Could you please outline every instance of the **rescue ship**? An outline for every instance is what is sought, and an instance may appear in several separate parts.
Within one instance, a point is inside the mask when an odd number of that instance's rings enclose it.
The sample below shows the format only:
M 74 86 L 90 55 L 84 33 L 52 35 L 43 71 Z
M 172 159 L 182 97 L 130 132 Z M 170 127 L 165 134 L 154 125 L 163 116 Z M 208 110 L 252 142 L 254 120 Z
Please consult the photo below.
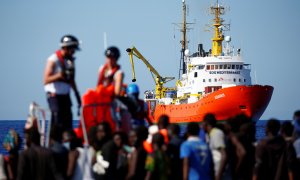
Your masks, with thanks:
M 216 4 L 210 7 L 210 11 L 214 16 L 212 28 L 214 32 L 212 39 L 212 47 L 210 51 L 205 51 L 202 44 L 198 44 L 198 52 L 190 53 L 187 42 L 186 4 L 184 0 L 182 1 L 183 13 L 182 31 L 181 50 L 181 60 L 180 77 L 177 81 L 175 87 L 164 87 L 165 83 L 175 78 L 173 77 L 162 77 L 134 46 L 127 49 L 132 67 L 133 79 L 133 83 L 135 80 L 135 73 L 134 69 L 133 56 L 137 57 L 145 63 L 148 68 L 154 76 L 156 86 L 155 90 L 146 91 L 144 95 L 145 101 L 148 102 L 150 115 L 155 123 L 161 115 L 165 114 L 169 116 L 171 123 L 177 123 L 200 122 L 206 113 L 213 113 L 218 120 L 225 120 L 240 114 L 244 114 L 256 121 L 261 117 L 268 105 L 271 99 L 273 91 L 273 87 L 269 85 L 264 85 L 252 84 L 250 75 L 251 69 L 251 65 L 244 62 L 240 49 L 234 49 L 231 43 L 231 37 L 223 35 L 227 25 L 221 17 L 225 12 L 225 8 L 217 2 Z

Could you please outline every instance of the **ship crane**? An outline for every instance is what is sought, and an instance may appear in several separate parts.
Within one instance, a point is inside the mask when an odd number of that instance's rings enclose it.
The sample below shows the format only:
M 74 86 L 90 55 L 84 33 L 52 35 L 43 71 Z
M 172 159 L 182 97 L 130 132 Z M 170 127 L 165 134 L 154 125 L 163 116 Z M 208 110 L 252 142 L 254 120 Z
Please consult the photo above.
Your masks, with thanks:
M 136 80 L 135 72 L 134 68 L 133 55 L 135 56 L 143 62 L 147 67 L 152 74 L 153 79 L 154 79 L 156 88 L 155 89 L 155 98 L 158 99 L 164 98 L 167 91 L 173 90 L 176 88 L 169 88 L 162 86 L 166 83 L 176 78 L 174 77 L 162 77 L 157 71 L 149 62 L 149 61 L 145 59 L 143 55 L 133 46 L 134 47 L 130 48 L 126 49 L 126 50 L 128 53 L 130 60 L 130 61 L 132 68 L 132 82 L 135 82 Z M 153 73 L 156 77 L 154 78 Z

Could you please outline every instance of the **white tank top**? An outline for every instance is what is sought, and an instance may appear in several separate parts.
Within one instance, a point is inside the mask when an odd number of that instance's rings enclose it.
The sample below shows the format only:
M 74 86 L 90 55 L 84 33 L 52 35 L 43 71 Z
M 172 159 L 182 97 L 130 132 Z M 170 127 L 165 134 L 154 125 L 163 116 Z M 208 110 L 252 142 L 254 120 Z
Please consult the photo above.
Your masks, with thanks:
M 70 88 L 71 88 L 70 84 L 67 83 L 62 81 L 57 81 L 49 83 L 44 86 L 44 90 L 47 92 L 54 93 L 60 95 L 65 95 L 70 93 Z M 56 54 L 57 53 L 53 53 L 48 59 L 48 61 L 53 62 L 55 62 L 55 65 L 52 74 L 54 74 L 62 71 L 62 67 L 60 63 L 61 63 L 58 58 Z M 64 63 L 66 68 L 68 65 L 65 60 Z
M 95 152 L 92 147 L 84 148 L 78 147 L 77 150 L 79 152 L 79 156 L 77 160 L 73 176 L 72 175 L 72 180 L 92 180 L 94 179 L 92 171 L 92 157 L 94 156 Z

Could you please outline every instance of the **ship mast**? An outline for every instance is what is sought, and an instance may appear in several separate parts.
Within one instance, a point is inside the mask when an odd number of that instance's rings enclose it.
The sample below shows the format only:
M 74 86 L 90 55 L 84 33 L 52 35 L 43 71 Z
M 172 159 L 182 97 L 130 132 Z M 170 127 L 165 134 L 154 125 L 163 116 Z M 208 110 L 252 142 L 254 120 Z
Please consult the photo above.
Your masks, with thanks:
M 221 55 L 222 51 L 222 42 L 224 39 L 223 32 L 222 34 L 223 26 L 222 27 L 223 20 L 220 16 L 224 14 L 225 12 L 225 10 L 223 6 L 219 5 L 218 0 L 216 6 L 211 6 L 210 10 L 211 14 L 215 15 L 215 18 L 213 19 L 214 23 L 213 25 L 214 27 L 214 36 L 212 39 L 212 56 L 217 56 Z
M 187 48 L 187 41 L 186 34 L 187 30 L 186 15 L 186 5 L 185 0 L 182 0 L 183 16 L 182 29 L 181 27 L 182 36 L 182 40 L 180 42 L 182 46 L 181 53 L 180 63 L 179 78 L 180 76 L 180 72 L 182 69 L 182 73 L 185 74 L 186 72 L 186 62 L 184 60 L 184 53 Z

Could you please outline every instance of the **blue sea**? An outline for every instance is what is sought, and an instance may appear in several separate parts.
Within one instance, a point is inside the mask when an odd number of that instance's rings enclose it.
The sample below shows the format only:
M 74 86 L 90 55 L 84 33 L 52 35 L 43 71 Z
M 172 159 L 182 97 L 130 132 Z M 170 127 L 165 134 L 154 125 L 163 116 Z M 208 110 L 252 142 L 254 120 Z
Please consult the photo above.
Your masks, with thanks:
M 7 154 L 6 150 L 4 149 L 2 144 L 4 139 L 6 135 L 10 129 L 15 129 L 20 135 L 22 139 L 24 139 L 24 135 L 23 131 L 25 124 L 25 120 L 0 120 L 0 154 Z M 261 139 L 266 134 L 264 133 L 266 122 L 268 121 L 263 120 L 259 120 L 256 124 L 256 137 L 257 139 Z M 79 122 L 78 120 L 74 120 L 73 123 L 73 127 L 78 127 Z M 182 127 L 182 131 L 181 134 L 183 134 L 184 128 L 186 127 Z M 23 144 L 24 146 L 24 141 Z

